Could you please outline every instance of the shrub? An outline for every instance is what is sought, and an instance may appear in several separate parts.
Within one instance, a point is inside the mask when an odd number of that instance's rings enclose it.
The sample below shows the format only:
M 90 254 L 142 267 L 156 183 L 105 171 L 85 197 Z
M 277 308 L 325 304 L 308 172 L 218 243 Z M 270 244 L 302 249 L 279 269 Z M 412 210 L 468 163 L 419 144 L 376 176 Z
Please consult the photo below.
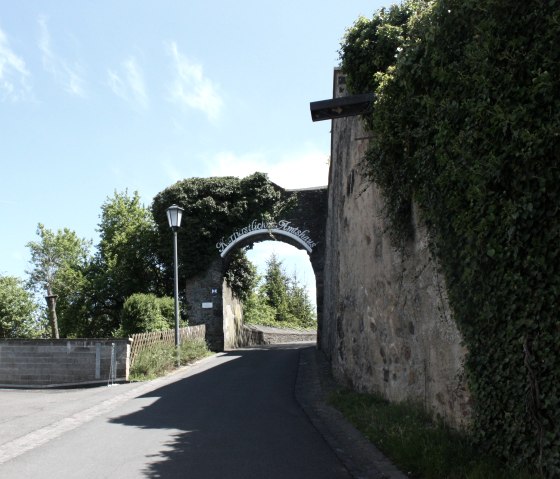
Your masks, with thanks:
M 174 327 L 174 299 L 167 297 L 159 298 L 152 294 L 137 293 L 130 296 L 124 303 L 121 318 L 122 318 L 120 335 L 130 335 L 138 333 L 165 330 Z

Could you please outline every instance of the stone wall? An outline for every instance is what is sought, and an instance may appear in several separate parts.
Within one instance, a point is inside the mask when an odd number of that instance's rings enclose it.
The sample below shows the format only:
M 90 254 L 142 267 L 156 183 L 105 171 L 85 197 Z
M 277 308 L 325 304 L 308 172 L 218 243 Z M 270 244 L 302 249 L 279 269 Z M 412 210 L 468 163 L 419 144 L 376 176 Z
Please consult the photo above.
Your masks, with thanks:
M 192 278 L 188 280 L 185 286 L 185 290 L 187 301 L 187 309 L 188 321 L 190 325 L 206 325 L 206 340 L 210 348 L 215 351 L 220 351 L 224 349 L 223 299 L 222 296 L 222 288 L 225 284 L 223 270 L 222 259 L 218 256 L 210 265 L 204 273 Z
M 368 132 L 364 131 L 359 116 L 333 120 L 331 162 L 329 177 L 329 214 L 327 220 L 323 322 L 320 346 L 331 359 L 335 377 L 358 390 L 376 392 L 393 401 L 409 399 L 419 401 L 452 424 L 459 425 L 468 420 L 470 409 L 462 367 L 465 351 L 461 344 L 461 337 L 452 318 L 446 297 L 445 285 L 434 259 L 430 256 L 426 232 L 416 210 L 414 216 L 414 237 L 402 252 L 397 251 L 390 242 L 383 212 L 384 205 L 381 191 L 362 174 L 361 162 L 368 145 Z M 345 96 L 344 77 L 336 70 L 334 96 Z
M 276 328 L 263 326 L 247 325 L 243 325 L 237 332 L 237 347 L 243 347 L 274 344 L 283 344 L 299 342 L 315 343 L 318 335 L 314 332 L 310 332 Z
M 223 321 L 224 345 L 225 349 L 232 349 L 244 346 L 247 344 L 243 341 L 243 309 L 241 301 L 234 295 L 226 280 L 224 278 L 222 287 L 223 313 Z
M 50 340 L 0 340 L 0 387 L 10 386 L 27 387 L 51 387 L 83 384 L 106 383 L 111 380 L 119 381 L 128 380 L 129 370 L 130 345 L 128 340 L 76 339 L 54 339 Z M 111 370 L 113 345 L 115 354 L 115 369 L 113 375 Z

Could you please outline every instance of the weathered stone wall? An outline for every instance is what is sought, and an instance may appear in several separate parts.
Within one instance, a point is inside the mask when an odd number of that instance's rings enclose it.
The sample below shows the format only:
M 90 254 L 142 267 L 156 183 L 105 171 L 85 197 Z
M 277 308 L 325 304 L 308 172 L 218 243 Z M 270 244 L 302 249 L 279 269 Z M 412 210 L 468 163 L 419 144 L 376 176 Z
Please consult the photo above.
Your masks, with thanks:
M 394 401 L 409 399 L 419 401 L 452 424 L 458 425 L 467 420 L 470 412 L 462 365 L 465 352 L 461 344 L 461 338 L 449 310 L 443 278 L 438 273 L 438 267 L 429 252 L 426 232 L 415 211 L 414 237 L 402 254 L 394 248 L 388 237 L 382 196 L 378 188 L 364 177 L 360 164 L 368 145 L 368 132 L 364 131 L 359 116 L 333 120 L 331 161 L 329 183 L 329 213 L 327 221 L 323 323 L 320 346 L 331 359 L 335 377 L 359 390 L 377 392 Z M 345 95 L 344 77 L 336 71 L 334 97 Z
M 39 387 L 51 387 L 76 384 L 86 384 L 106 382 L 110 380 L 128 380 L 130 351 L 129 340 L 74 339 L 27 340 L 0 340 L 0 386 Z M 113 344 L 115 356 L 115 373 L 111 371 Z
M 234 295 L 226 280 L 224 278 L 222 288 L 223 312 L 223 321 L 224 345 L 225 349 L 232 349 L 244 346 L 243 336 L 242 332 L 243 328 L 243 310 L 241 301 Z
M 237 347 L 243 347 L 273 344 L 282 344 L 300 342 L 315 343 L 318 335 L 314 332 L 299 331 L 262 326 L 248 325 L 243 325 L 238 332 L 237 343 Z
M 225 284 L 222 266 L 222 259 L 218 256 L 204 273 L 190 279 L 185 286 L 185 290 L 187 301 L 187 305 L 188 321 L 190 325 L 206 325 L 206 340 L 210 348 L 215 351 L 220 351 L 224 349 L 223 299 L 222 298 L 222 288 Z

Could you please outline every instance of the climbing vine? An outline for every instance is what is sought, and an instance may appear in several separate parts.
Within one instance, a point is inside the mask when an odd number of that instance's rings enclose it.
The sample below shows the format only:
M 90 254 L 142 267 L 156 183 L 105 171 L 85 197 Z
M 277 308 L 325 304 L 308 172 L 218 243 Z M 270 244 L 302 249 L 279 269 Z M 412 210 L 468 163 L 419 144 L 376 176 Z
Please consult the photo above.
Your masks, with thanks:
M 560 477 L 560 153 L 560 50 L 556 47 L 560 33 L 560 2 L 487 0 L 415 0 L 376 14 L 372 20 L 360 19 L 347 33 L 341 48 L 341 63 L 353 92 L 375 91 L 376 104 L 364 121 L 373 133 L 366 161 L 371 176 L 383 189 L 395 239 L 402 239 L 410 227 L 410 204 L 416 202 L 430 231 L 432 249 L 439 259 L 447 281 L 450 304 L 468 350 L 466 368 L 474 403 L 473 433 L 481 444 L 511 463 L 532 464 L 543 477 Z
M 170 231 L 165 210 L 174 203 L 184 208 L 182 224 L 178 232 L 179 277 L 182 284 L 188 278 L 203 272 L 218 255 L 216 244 L 221 238 L 246 225 L 252 220 L 262 218 L 273 219 L 289 205 L 283 199 L 280 189 L 267 179 L 266 174 L 256 173 L 241 179 L 233 177 L 189 178 L 178 182 L 157 194 L 152 205 L 152 211 L 159 233 L 159 252 L 163 265 L 173 265 Z M 242 253 L 236 253 L 232 257 L 226 278 L 238 296 L 242 298 L 251 290 L 254 280 L 254 271 Z M 169 270 L 167 274 L 169 282 L 173 273 Z

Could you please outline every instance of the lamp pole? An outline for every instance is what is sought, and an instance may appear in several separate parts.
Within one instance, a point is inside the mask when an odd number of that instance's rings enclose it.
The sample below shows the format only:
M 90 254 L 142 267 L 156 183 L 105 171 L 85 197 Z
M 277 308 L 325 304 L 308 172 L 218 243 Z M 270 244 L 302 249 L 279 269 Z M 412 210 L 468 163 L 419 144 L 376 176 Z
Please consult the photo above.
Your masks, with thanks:
M 169 224 L 173 232 L 174 271 L 174 294 L 175 316 L 175 346 L 178 348 L 180 344 L 179 327 L 179 302 L 178 295 L 179 291 L 178 286 L 178 260 L 177 233 L 181 223 L 183 209 L 176 205 L 172 205 L 166 210 Z
M 174 263 L 174 298 L 175 320 L 175 345 L 177 348 L 180 344 L 179 329 L 179 303 L 178 296 L 179 292 L 178 285 L 178 258 L 177 235 L 177 229 L 173 229 L 173 241 Z

